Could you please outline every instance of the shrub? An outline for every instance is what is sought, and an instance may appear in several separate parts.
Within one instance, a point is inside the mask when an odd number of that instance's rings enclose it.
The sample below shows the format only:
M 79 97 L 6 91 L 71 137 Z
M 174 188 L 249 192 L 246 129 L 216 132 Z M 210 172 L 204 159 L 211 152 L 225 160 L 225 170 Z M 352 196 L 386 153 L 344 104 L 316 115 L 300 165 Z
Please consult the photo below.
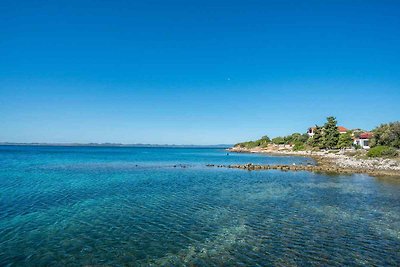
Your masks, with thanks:
M 400 148 L 400 121 L 396 121 L 398 122 L 393 122 L 385 124 L 382 124 L 378 127 L 373 130 L 374 136 L 371 141 L 371 145 L 372 147 L 377 146 L 389 146 L 393 147 Z
M 296 142 L 294 146 L 293 145 L 293 149 L 294 151 L 305 150 L 305 148 L 304 143 L 300 142 Z
M 267 143 L 271 142 L 271 139 L 266 135 L 260 138 L 262 139 L 259 140 L 262 140 Z
M 277 144 L 285 144 L 285 141 L 283 137 L 276 137 L 272 139 L 272 143 Z
M 254 141 L 250 141 L 242 143 L 242 147 L 249 148 L 249 149 L 254 148 L 258 146 L 258 143 Z
M 270 139 L 267 137 L 269 136 L 264 136 L 260 139 L 255 141 L 250 141 L 239 143 L 234 145 L 235 147 L 246 148 L 251 149 L 257 147 L 267 147 L 270 142 Z
M 361 145 L 357 144 L 353 144 L 353 147 L 357 150 L 362 148 Z
M 352 146 L 352 140 L 350 132 L 346 132 L 348 133 L 342 134 L 339 136 L 339 140 L 337 146 L 337 148 L 348 148 Z
M 256 141 L 257 143 L 258 141 L 258 146 L 263 147 L 267 147 L 271 141 L 269 137 L 267 136 L 263 136 L 262 138 Z
M 397 150 L 391 147 L 385 146 L 377 146 L 370 149 L 367 154 L 368 157 L 393 157 L 398 155 Z

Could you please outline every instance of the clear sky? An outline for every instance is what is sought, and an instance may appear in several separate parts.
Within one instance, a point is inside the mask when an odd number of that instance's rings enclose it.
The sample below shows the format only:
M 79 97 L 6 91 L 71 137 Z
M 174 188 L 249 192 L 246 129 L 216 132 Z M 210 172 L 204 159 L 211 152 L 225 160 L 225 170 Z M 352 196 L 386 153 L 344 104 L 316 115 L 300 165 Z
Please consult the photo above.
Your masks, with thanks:
M 127 1 L 110 0 L 106 1 L 35 1 L 1 0 L 0 6 L 0 141 L 21 142 L 102 142 L 180 144 L 210 144 L 233 143 L 257 138 L 266 134 L 273 136 L 305 131 L 308 126 L 323 123 L 326 116 L 335 115 L 341 125 L 351 128 L 371 129 L 379 123 L 400 120 L 400 1 L 216 1 Z

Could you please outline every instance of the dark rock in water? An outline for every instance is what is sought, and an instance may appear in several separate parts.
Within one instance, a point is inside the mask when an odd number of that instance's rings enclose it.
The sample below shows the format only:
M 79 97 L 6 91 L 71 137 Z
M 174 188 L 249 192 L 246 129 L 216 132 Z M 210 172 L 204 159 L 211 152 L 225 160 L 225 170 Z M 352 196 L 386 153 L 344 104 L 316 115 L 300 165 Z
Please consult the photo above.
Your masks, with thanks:
M 207 164 L 206 166 L 210 167 L 227 168 L 234 168 L 251 171 L 256 170 L 271 170 L 294 171 L 299 171 L 320 172 L 342 174 L 367 173 L 373 176 L 388 176 L 390 175 L 399 176 L 399 173 L 395 171 L 390 171 L 375 169 L 373 167 L 369 168 L 365 167 L 361 168 L 354 168 L 339 166 L 331 163 L 331 162 L 322 161 L 315 165 L 311 162 L 307 162 L 303 164 L 279 165 L 255 165 L 252 163 L 243 164 L 227 165 L 221 165 Z

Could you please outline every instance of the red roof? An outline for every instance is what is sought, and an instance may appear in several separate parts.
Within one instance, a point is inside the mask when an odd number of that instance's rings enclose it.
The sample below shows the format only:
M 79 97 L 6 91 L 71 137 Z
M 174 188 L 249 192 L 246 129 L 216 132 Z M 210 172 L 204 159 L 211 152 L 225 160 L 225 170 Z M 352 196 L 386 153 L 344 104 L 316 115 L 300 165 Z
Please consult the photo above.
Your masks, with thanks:
M 372 132 L 364 132 L 366 133 L 361 133 L 359 136 L 360 139 L 368 139 L 372 138 L 373 134 Z
M 342 126 L 338 126 L 337 129 L 338 127 L 339 132 L 347 132 L 348 130 L 348 129 Z

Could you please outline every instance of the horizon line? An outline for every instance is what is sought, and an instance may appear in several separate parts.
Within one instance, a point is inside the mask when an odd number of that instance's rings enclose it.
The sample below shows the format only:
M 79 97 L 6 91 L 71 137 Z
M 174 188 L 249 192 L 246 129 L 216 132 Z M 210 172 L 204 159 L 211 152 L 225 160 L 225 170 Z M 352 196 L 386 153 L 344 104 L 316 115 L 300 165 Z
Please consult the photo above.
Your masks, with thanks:
M 104 142 L 100 143 L 92 142 L 87 143 L 71 142 L 52 142 L 48 143 L 44 142 L 0 142 L 0 146 L 21 146 L 25 145 L 32 146 L 90 146 L 97 147 L 95 146 L 108 147 L 106 146 L 113 147 L 230 147 L 234 144 L 210 144 L 206 145 L 194 144 L 161 144 L 139 143 L 134 143 L 130 144 L 122 143 L 114 143 Z

